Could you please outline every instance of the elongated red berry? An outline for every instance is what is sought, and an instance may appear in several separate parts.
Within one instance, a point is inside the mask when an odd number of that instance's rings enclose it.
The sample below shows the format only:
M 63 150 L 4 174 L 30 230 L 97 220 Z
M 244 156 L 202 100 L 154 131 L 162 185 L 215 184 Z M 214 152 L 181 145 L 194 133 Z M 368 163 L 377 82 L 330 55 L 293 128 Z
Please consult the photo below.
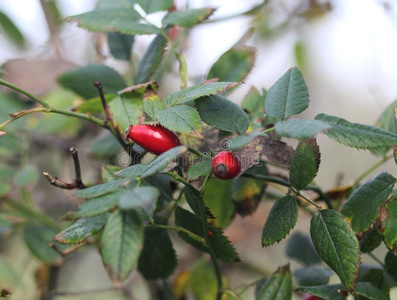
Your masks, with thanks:
M 238 156 L 229 151 L 222 151 L 215 156 L 212 162 L 212 170 L 214 175 L 218 178 L 224 180 L 232 179 L 238 175 L 241 169 L 241 165 Z
M 136 143 L 146 150 L 155 154 L 158 155 L 180 145 L 180 141 L 178 136 L 173 132 L 159 125 L 130 125 L 126 132 L 127 136 Z

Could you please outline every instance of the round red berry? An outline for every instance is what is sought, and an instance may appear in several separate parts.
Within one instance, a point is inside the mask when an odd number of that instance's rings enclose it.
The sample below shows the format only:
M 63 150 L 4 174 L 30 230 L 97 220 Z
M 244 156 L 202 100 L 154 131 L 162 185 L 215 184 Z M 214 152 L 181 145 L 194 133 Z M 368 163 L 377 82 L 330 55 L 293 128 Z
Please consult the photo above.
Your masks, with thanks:
M 216 177 L 220 179 L 225 180 L 231 179 L 235 177 L 240 173 L 241 167 L 240 161 L 238 157 L 233 153 L 229 151 L 222 151 L 215 156 L 212 162 L 212 169 L 213 173 Z

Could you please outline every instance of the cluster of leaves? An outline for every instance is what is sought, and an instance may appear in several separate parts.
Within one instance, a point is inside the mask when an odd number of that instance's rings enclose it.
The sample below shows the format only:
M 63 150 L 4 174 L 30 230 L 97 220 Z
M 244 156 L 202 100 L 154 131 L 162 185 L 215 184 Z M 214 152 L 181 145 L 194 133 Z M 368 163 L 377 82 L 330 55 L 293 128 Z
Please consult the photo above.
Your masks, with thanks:
M 61 85 L 85 99 L 66 114 L 77 116 L 85 115 L 102 117 L 103 103 L 92 85 L 93 81 L 101 81 L 114 132 L 105 140 L 96 140 L 96 148 L 107 148 L 99 154 L 113 157 L 125 145 L 123 130 L 131 124 L 157 123 L 179 134 L 185 145 L 174 148 L 154 158 L 144 153 L 138 163 L 124 168 L 110 164 L 103 166 L 101 174 L 102 183 L 78 191 L 73 194 L 83 201 L 78 209 L 67 214 L 60 230 L 60 225 L 42 216 L 24 228 L 24 237 L 28 247 L 36 257 L 49 264 L 59 261 L 61 257 L 92 241 L 96 241 L 106 269 L 115 286 L 119 287 L 135 267 L 148 280 L 169 278 L 177 266 L 176 253 L 168 231 L 176 231 L 183 240 L 211 257 L 215 273 L 201 261 L 192 269 L 190 283 L 195 294 L 200 295 L 195 271 L 216 283 L 213 299 L 226 293 L 230 299 L 239 299 L 238 292 L 224 286 L 216 259 L 230 263 L 240 261 L 239 255 L 222 231 L 231 223 L 236 213 L 243 215 L 252 214 L 265 195 L 268 181 L 288 187 L 288 193 L 277 198 L 263 227 L 262 246 L 269 246 L 285 238 L 296 225 L 300 205 L 306 208 L 308 203 L 317 208 L 311 219 L 310 237 L 297 232 L 289 237 L 286 255 L 303 265 L 291 274 L 289 266 L 282 266 L 271 276 L 258 282 L 255 293 L 257 299 L 292 299 L 292 274 L 298 282 L 298 289 L 326 299 L 343 299 L 347 292 L 369 299 L 387 299 L 390 288 L 396 285 L 396 259 L 395 206 L 397 195 L 394 190 L 395 178 L 385 171 L 362 185 L 358 182 L 341 197 L 335 199 L 313 183 L 320 166 L 320 150 L 315 137 L 322 133 L 341 144 L 359 149 L 367 149 L 384 155 L 397 145 L 397 136 L 394 132 L 394 103 L 382 114 L 377 127 L 353 123 L 335 116 L 320 114 L 313 119 L 293 118 L 309 107 L 309 90 L 299 69 L 291 68 L 267 91 L 250 90 L 240 107 L 225 96 L 236 88 L 252 69 L 256 53 L 252 47 L 237 45 L 232 47 L 212 66 L 203 82 L 192 85 L 161 99 L 157 93 L 160 72 L 170 53 L 179 61 L 182 82 L 187 82 L 186 66 L 177 45 L 167 34 L 172 25 L 187 29 L 206 20 L 213 12 L 212 8 L 193 9 L 167 12 L 160 28 L 151 24 L 135 8 L 138 3 L 146 14 L 171 9 L 172 1 L 155 1 L 101 0 L 97 10 L 67 18 L 87 30 L 107 32 L 109 48 L 115 58 L 130 61 L 135 34 L 156 34 L 139 65 L 130 87 L 120 73 L 105 65 L 89 65 L 63 74 L 59 79 Z M 236 152 L 243 158 L 241 176 L 229 182 L 211 178 L 211 154 L 225 147 L 221 142 L 227 136 L 227 149 Z M 360 270 L 361 253 L 370 253 L 383 242 L 390 250 L 385 259 L 384 270 L 369 266 Z M 270 162 L 290 171 L 288 179 L 269 174 L 268 166 Z M 34 211 L 25 211 L 14 201 L 7 202 L 31 221 L 36 216 Z M 13 224 L 6 214 L 0 216 L 0 231 Z M 299 143 L 295 150 L 280 140 L 284 137 L 298 139 Z M 342 283 L 328 286 L 329 277 L 335 273 Z M 311 200 L 305 196 L 305 189 L 318 193 L 318 199 Z M 347 198 L 341 210 L 336 200 Z M 329 207 L 323 210 L 318 203 L 323 203 Z M 180 183 L 176 188 L 171 181 Z M 4 196 L 10 191 L 0 191 Z

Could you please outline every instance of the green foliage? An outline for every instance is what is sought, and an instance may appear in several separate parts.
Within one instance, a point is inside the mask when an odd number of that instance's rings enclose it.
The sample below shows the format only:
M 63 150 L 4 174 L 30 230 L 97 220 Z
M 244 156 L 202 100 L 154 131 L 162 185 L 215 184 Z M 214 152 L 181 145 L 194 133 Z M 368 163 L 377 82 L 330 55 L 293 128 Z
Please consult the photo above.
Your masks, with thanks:
M 146 24 L 139 22 L 141 18 L 140 14 L 134 9 L 132 5 L 122 6 L 124 5 L 115 5 L 113 6 L 104 6 L 89 12 L 77 15 L 67 17 L 65 21 L 76 23 L 78 26 L 91 31 L 108 32 L 114 31 L 130 35 L 147 34 L 155 34 L 159 32 L 158 28 L 152 25 Z
M 287 120 L 276 123 L 275 127 L 275 131 L 282 136 L 294 138 L 299 139 L 305 139 L 312 138 L 318 134 L 323 132 L 331 128 L 329 124 L 316 120 L 294 119 L 289 119 Z
M 391 193 L 396 180 L 392 175 L 386 172 L 383 172 L 359 187 L 347 200 L 342 209 L 342 214 L 348 218 L 352 226 L 353 230 L 357 233 L 368 231 L 372 224 L 377 221 L 380 209 L 388 197 Z
M 160 11 L 167 10 L 171 7 L 173 3 L 172 0 L 164 0 L 160 1 L 154 0 L 135 0 L 135 2 L 139 4 L 144 11 L 149 14 L 152 13 Z
M 323 298 L 325 300 L 343 300 L 342 296 L 338 292 L 339 290 L 344 288 L 343 285 L 339 284 L 334 284 L 330 285 L 324 285 L 309 287 L 311 286 L 302 286 L 297 289 L 299 291 L 307 292 L 315 296 Z
M 386 246 L 389 249 L 395 254 L 397 253 L 397 230 L 396 232 L 397 226 L 397 194 L 395 191 L 393 194 L 384 206 L 381 211 L 380 217 L 381 221 L 381 230 L 383 233 L 383 239 Z
M 157 118 L 160 124 L 170 130 L 180 132 L 189 132 L 193 130 L 201 131 L 201 123 L 200 116 L 196 109 L 186 105 L 177 105 L 179 106 L 170 107 L 163 110 L 157 114 Z
M 108 43 L 110 52 L 113 56 L 114 57 L 121 60 L 130 61 L 131 57 L 131 53 L 134 41 L 134 36 L 124 34 L 116 32 L 108 32 L 107 35 Z
M 292 281 L 291 274 L 289 269 L 289 265 L 285 265 L 287 266 L 280 267 L 268 280 L 264 285 L 261 290 L 259 290 L 255 300 L 285 300 L 292 299 L 292 290 L 291 292 L 292 285 Z
M 355 281 L 358 275 L 360 261 L 359 246 L 358 241 L 353 231 L 341 214 L 334 210 L 320 210 L 316 212 L 311 221 L 310 232 L 314 245 L 319 255 L 324 261 L 339 277 L 341 281 L 350 292 L 354 290 Z
M 233 47 L 223 54 L 215 63 L 211 68 L 207 77 L 208 79 L 217 78 L 221 81 L 240 82 L 244 80 L 254 66 L 256 52 L 255 48 L 245 46 L 241 47 Z
M 123 93 L 118 96 L 110 103 L 109 108 L 114 120 L 115 124 L 119 129 L 123 131 L 129 127 L 129 125 L 138 123 L 138 119 L 141 114 L 142 108 L 142 100 L 134 93 Z
M 320 257 L 315 249 L 312 241 L 310 237 L 303 233 L 299 232 L 295 232 L 290 235 L 287 243 L 286 250 L 286 254 L 289 258 L 294 259 L 305 266 L 310 266 L 321 263 L 322 261 L 321 257 Z
M 114 94 L 126 87 L 124 80 L 118 72 L 111 68 L 103 65 L 93 64 L 83 67 L 81 67 L 63 74 L 58 78 L 59 83 L 64 87 L 71 90 L 86 99 L 94 98 L 98 96 L 98 90 L 93 84 L 93 82 L 98 81 L 102 83 L 104 94 Z
M 148 186 L 144 187 L 138 187 L 134 188 L 131 192 L 127 192 L 122 195 L 119 199 L 119 208 L 122 210 L 130 210 L 135 209 L 141 207 L 146 207 L 150 204 L 153 204 L 155 200 L 157 200 L 160 195 L 159 191 L 153 187 Z
M 126 212 L 115 211 L 115 212 L 111 214 L 107 221 L 100 238 L 100 248 L 104 264 L 115 287 L 118 287 L 124 281 L 136 265 L 144 243 L 144 231 L 138 216 L 134 211 Z
M 131 182 L 128 180 L 122 179 L 120 180 L 116 180 L 97 185 L 81 190 L 77 191 L 75 194 L 76 197 L 85 198 L 93 198 L 114 192 L 120 188 L 121 187 L 125 186 Z
M 300 142 L 296 150 L 291 163 L 290 170 L 290 181 L 292 186 L 298 190 L 304 189 L 307 185 L 311 183 L 315 177 L 318 171 L 320 163 L 320 156 L 319 147 L 315 139 L 311 139 L 309 140 L 305 140 Z
M 108 218 L 109 214 L 105 213 L 97 216 L 88 217 L 84 217 L 75 222 L 75 223 L 61 232 L 57 234 L 54 238 L 57 242 L 64 244 L 77 244 L 82 242 L 88 237 L 92 235 L 97 233 L 105 224 Z
M 359 149 L 367 149 L 371 150 L 382 149 L 386 147 L 391 147 L 397 144 L 397 135 L 383 129 L 372 126 L 355 123 L 351 123 L 341 118 L 324 114 L 320 114 L 315 117 L 315 119 L 326 123 L 333 126 L 325 132 L 327 136 L 340 143 L 347 146 Z
M 167 230 L 159 228 L 153 228 L 147 227 L 144 231 L 144 244 L 138 263 L 138 269 L 145 278 L 149 280 L 164 278 L 170 277 L 177 265 L 177 261 L 176 254 Z M 166 220 L 161 220 L 160 224 L 165 224 Z
M 266 221 L 262 234 L 262 246 L 268 246 L 280 241 L 281 240 L 286 237 L 296 224 L 298 217 L 298 206 L 296 198 L 292 196 L 284 196 L 276 201 L 272 208 Z
M 200 98 L 195 101 L 196 106 L 202 120 L 206 123 L 219 129 L 231 132 L 235 132 L 240 135 L 244 134 L 247 130 L 249 125 L 249 120 L 247 116 L 241 107 L 224 97 L 219 95 L 214 95 Z
M 162 21 L 164 25 L 176 25 L 182 27 L 188 27 L 186 28 L 192 27 L 197 24 L 202 22 L 209 18 L 213 13 L 216 10 L 212 8 L 200 8 L 198 9 L 190 9 L 182 11 L 177 11 L 171 12 L 164 17 Z
M 284 120 L 292 116 L 302 112 L 309 106 L 309 96 L 306 84 L 302 74 L 298 68 L 290 68 L 269 90 L 265 102 L 265 111 L 267 115 L 275 117 L 281 120 Z
M 296 269 L 293 275 L 297 282 L 299 286 L 315 286 L 324 285 L 328 283 L 329 279 L 333 272 L 328 269 L 327 269 L 320 267 L 305 267 L 307 268 L 302 268 Z
M 135 84 L 143 83 L 151 80 L 154 76 L 163 58 L 167 44 L 167 40 L 159 33 L 154 39 L 149 46 L 140 62 L 135 80 Z
M 26 44 L 26 39 L 23 34 L 17 26 L 4 12 L 0 11 L 0 26 L 2 33 L 4 33 L 14 44 L 20 48 L 24 48 Z
M 204 83 L 186 88 L 172 94 L 165 99 L 165 104 L 168 106 L 172 106 L 180 104 L 185 104 L 193 101 L 202 97 L 217 94 L 228 90 L 238 85 L 238 83 L 230 82 L 204 82 Z
M 209 175 L 211 172 L 212 161 L 211 157 L 207 156 L 203 156 L 197 163 L 191 166 L 188 172 L 188 175 L 189 179 L 196 179 L 202 176 Z

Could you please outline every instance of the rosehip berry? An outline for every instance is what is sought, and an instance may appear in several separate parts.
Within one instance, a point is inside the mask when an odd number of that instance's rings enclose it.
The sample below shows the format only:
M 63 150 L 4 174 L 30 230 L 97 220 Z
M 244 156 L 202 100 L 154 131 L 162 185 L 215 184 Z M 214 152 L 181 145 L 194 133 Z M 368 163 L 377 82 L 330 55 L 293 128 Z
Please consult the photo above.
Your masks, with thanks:
M 212 170 L 214 175 L 218 178 L 224 180 L 232 179 L 238 175 L 241 169 L 240 162 L 239 158 L 231 152 L 229 151 L 222 151 L 215 156 L 212 162 Z
M 126 131 L 127 136 L 136 143 L 146 150 L 155 154 L 158 155 L 180 145 L 180 141 L 178 136 L 173 132 L 159 125 L 156 126 L 152 125 L 131 125 Z
M 302 299 L 303 300 L 323 300 L 323 298 L 318 297 L 311 294 L 308 294 L 308 293 L 304 295 Z

